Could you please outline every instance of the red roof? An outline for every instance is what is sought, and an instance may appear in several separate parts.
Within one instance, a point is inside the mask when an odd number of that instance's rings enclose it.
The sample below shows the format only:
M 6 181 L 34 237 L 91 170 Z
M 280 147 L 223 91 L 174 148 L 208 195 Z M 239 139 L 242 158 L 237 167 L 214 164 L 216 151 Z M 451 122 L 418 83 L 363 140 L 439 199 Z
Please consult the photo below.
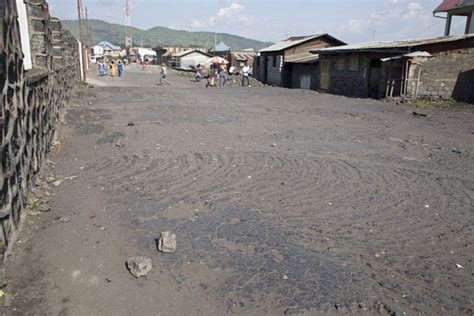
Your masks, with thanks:
M 446 12 L 451 10 L 457 7 L 458 4 L 460 4 L 461 0 L 443 0 L 443 2 L 436 8 L 434 12 L 436 13 L 441 12 Z

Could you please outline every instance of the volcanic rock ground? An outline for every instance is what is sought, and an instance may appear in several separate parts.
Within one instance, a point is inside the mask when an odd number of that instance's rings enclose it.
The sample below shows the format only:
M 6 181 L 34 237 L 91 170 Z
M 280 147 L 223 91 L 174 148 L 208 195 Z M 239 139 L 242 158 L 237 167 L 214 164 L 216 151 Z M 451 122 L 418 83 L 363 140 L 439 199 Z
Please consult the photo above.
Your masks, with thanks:
M 8 315 L 200 315 L 365 314 L 473 314 L 474 306 L 473 224 L 474 220 L 474 109 L 469 106 L 421 111 L 428 117 L 413 115 L 414 108 L 368 100 L 346 98 L 307 91 L 265 87 L 251 88 L 204 89 L 204 83 L 192 83 L 188 77 L 170 73 L 171 86 L 159 86 L 156 67 L 143 72 L 134 66 L 127 67 L 124 79 L 91 77 L 96 86 L 81 87 L 69 107 L 59 144 L 52 150 L 34 192 L 52 211 L 27 210 L 23 229 L 4 267 L 3 279 L 9 305 L 1 310 Z M 126 259 L 135 256 L 151 257 L 154 268 L 146 278 L 134 279 L 125 268 Z M 164 254 L 157 251 L 156 241 L 162 231 L 171 231 L 177 235 L 177 252 Z

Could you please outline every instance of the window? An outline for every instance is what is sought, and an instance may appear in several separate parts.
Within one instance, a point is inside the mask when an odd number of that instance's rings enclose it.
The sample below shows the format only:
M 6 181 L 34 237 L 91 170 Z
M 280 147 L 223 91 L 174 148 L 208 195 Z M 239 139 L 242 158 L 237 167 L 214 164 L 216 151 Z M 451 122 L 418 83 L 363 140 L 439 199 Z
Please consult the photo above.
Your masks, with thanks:
M 357 54 L 351 54 L 349 57 L 349 70 L 354 71 L 358 71 L 359 69 L 359 55 Z
M 260 66 L 260 56 L 258 56 L 257 59 L 257 66 Z
M 273 67 L 275 68 L 277 64 L 277 56 L 273 56 Z
M 345 56 L 346 55 L 342 54 L 338 56 L 337 55 L 336 66 L 336 70 L 344 70 L 345 68 Z

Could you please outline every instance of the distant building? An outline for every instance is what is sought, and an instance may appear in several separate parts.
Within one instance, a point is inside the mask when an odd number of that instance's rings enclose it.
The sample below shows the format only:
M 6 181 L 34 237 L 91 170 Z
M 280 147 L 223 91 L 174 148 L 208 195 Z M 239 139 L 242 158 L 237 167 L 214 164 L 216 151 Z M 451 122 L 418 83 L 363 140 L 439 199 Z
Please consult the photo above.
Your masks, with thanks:
M 153 49 L 149 48 L 138 47 L 136 48 L 137 56 L 137 61 L 141 61 L 145 62 L 146 61 L 150 62 L 154 62 L 156 58 L 157 54 Z
M 303 67 L 294 67 L 294 65 L 312 62 L 317 62 L 317 58 L 309 52 L 314 49 L 344 45 L 345 43 L 335 38 L 328 34 L 319 34 L 310 36 L 292 37 L 261 50 L 258 52 L 254 62 L 253 72 L 255 77 L 259 80 L 267 84 L 290 88 L 294 87 L 294 83 L 299 81 L 293 78 L 293 68 L 299 68 L 303 69 Z M 307 68 L 310 76 L 319 74 L 318 65 Z M 317 88 L 313 84 L 309 83 L 310 87 Z M 313 80 L 316 84 L 319 80 Z M 308 74 L 299 74 L 303 76 Z M 306 82 L 305 86 L 309 86 Z M 299 85 L 294 88 L 299 88 Z
M 223 42 L 221 42 L 215 46 L 212 50 L 212 53 L 215 55 L 226 55 L 231 52 L 231 47 L 230 47 Z
M 160 64 L 164 63 L 168 65 L 170 65 L 172 61 L 173 54 L 190 51 L 197 51 L 205 53 L 207 53 L 207 49 L 200 47 L 178 47 L 166 46 L 164 47 L 158 47 L 154 48 L 154 50 L 157 54 L 157 63 Z
M 120 57 L 120 54 L 122 50 L 120 46 L 115 45 L 107 41 L 101 41 L 94 45 L 93 50 L 93 57 L 97 59 L 103 58 L 106 57 L 116 58 Z
M 188 50 L 190 51 L 185 51 L 178 53 L 172 55 L 171 67 L 181 69 L 190 69 L 190 66 L 196 66 L 199 64 L 203 66 L 208 67 L 209 65 L 208 61 L 212 56 L 206 53 L 196 50 Z
M 441 17 L 446 19 L 445 36 L 449 36 L 451 32 L 452 22 L 452 18 L 455 16 L 459 16 L 466 17 L 465 34 L 474 34 L 474 0 L 444 0 L 433 12 L 435 17 Z M 437 15 L 440 13 L 446 13 L 446 17 Z
M 441 99 L 453 98 L 460 101 L 474 102 L 474 34 L 469 35 L 442 37 L 430 39 L 383 42 L 375 42 L 312 50 L 312 53 L 319 55 L 320 63 L 320 80 L 319 89 L 325 92 L 353 97 L 392 98 L 398 98 L 413 99 L 418 98 Z
M 252 51 L 245 51 L 241 52 L 237 51 L 231 51 L 229 55 L 230 57 L 229 64 L 230 66 L 234 66 L 236 72 L 240 72 L 243 67 L 244 67 L 246 63 L 248 66 L 252 67 L 255 59 L 256 53 Z

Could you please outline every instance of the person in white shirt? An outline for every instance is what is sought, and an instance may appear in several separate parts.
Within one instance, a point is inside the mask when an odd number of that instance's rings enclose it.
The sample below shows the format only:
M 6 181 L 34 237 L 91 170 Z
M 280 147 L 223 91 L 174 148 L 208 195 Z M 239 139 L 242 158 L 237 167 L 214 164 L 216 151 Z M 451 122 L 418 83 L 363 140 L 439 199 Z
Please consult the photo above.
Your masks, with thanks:
M 236 68 L 232 65 L 229 70 L 229 78 L 233 81 L 231 82 L 235 83 L 234 75 L 235 69 Z
M 242 69 L 242 86 L 248 85 L 246 86 L 251 87 L 250 82 L 250 68 L 246 63 L 244 67 Z
M 167 69 L 165 64 L 164 63 L 161 65 L 160 76 L 160 84 L 167 83 L 165 84 L 170 85 L 166 78 L 167 74 Z

